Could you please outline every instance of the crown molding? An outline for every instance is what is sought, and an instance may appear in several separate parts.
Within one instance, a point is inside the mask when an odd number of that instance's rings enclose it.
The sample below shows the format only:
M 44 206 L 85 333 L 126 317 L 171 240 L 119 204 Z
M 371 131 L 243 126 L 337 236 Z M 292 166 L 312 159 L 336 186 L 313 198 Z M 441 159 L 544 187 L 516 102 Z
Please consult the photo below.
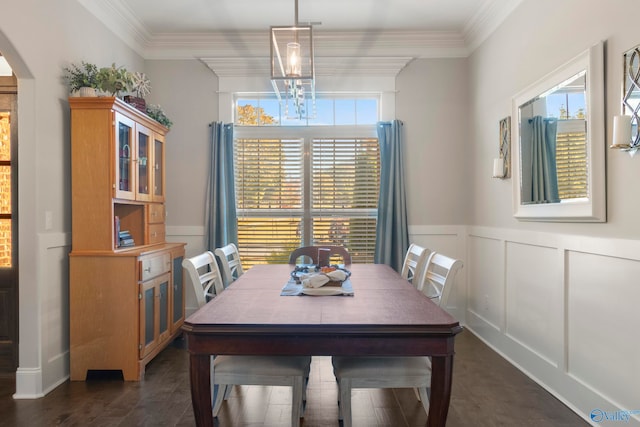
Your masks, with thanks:
M 455 57 L 469 56 L 461 34 L 450 32 L 329 32 L 313 31 L 315 56 L 361 56 L 381 57 L 404 56 L 416 58 Z M 270 49 L 268 31 L 252 32 L 221 32 L 202 34 L 163 34 L 155 36 L 149 41 L 141 54 L 146 59 L 188 59 L 204 57 L 234 58 L 239 57 L 263 57 Z
M 469 20 L 462 32 L 446 31 L 373 31 L 331 32 L 313 28 L 316 56 L 388 56 L 409 56 L 415 58 L 439 58 L 466 57 L 482 43 L 523 0 L 486 0 L 477 14 Z M 202 33 L 150 33 L 127 5 L 125 0 L 76 0 L 144 59 L 191 59 L 205 57 L 209 58 L 216 57 L 225 58 L 262 56 L 269 51 L 269 41 L 268 28 L 263 31 L 222 32 Z
M 477 13 L 466 24 L 463 31 L 466 46 L 470 54 L 478 48 L 519 5 L 524 0 L 492 0 L 485 2 Z
M 357 57 L 353 56 L 345 57 L 327 57 L 315 56 L 315 75 L 319 77 L 339 77 L 347 75 L 354 76 L 365 76 L 394 77 L 414 58 L 410 57 Z M 270 57 L 205 57 L 199 59 L 204 63 L 219 77 L 257 77 L 270 76 Z
M 83 6 L 126 44 L 142 57 L 146 46 L 150 43 L 152 37 L 141 22 L 137 18 L 126 4 L 119 0 L 76 0 Z

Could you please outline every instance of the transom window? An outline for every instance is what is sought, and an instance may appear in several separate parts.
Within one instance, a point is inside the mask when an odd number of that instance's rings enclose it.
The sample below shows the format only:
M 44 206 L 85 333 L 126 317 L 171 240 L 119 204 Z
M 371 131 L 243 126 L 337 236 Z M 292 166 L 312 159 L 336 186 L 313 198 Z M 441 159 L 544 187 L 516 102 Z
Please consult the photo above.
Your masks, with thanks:
M 315 108 L 311 105 L 307 105 L 307 111 L 315 111 L 314 118 L 306 119 L 295 119 L 287 118 L 278 99 L 272 94 L 256 94 L 244 96 L 237 96 L 235 102 L 235 110 L 234 125 L 239 126 L 333 126 L 374 125 L 379 119 L 379 96 L 367 95 L 357 97 L 336 95 L 330 96 L 318 96 L 315 102 Z M 307 104 L 311 104 L 311 100 L 307 100 Z

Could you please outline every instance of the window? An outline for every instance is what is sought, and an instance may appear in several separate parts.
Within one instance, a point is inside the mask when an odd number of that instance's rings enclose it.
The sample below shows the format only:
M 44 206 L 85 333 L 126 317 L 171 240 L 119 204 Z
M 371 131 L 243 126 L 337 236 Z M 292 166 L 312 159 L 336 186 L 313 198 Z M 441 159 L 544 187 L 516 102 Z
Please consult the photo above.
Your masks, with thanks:
M 238 244 L 243 264 L 249 266 L 260 263 L 287 262 L 291 251 L 298 246 L 321 244 L 343 245 L 351 252 L 353 262 L 373 262 L 380 172 L 377 138 L 302 138 L 260 139 L 238 138 L 235 142 L 235 163 L 238 224 Z
M 584 198 L 588 197 L 587 167 L 586 132 L 586 122 L 582 119 L 571 119 L 567 120 L 559 120 L 556 138 L 556 163 L 558 182 L 558 190 L 560 199 L 564 200 Z
M 379 118 L 379 97 L 370 95 L 350 97 L 343 95 L 317 97 L 315 119 L 293 120 L 284 118 L 280 105 L 272 95 L 251 95 L 235 97 L 235 177 L 238 223 L 238 245 L 243 264 L 247 266 L 264 263 L 286 263 L 292 250 L 300 246 L 320 244 L 342 245 L 349 249 L 353 262 L 373 262 L 374 255 L 380 168 L 376 124 Z

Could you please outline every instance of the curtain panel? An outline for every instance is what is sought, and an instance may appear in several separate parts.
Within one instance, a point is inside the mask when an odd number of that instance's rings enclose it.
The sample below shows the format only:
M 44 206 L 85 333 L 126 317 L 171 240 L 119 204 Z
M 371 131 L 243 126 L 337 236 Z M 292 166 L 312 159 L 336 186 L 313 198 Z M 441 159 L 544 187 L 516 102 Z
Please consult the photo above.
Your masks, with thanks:
M 206 224 L 207 249 L 213 251 L 218 248 L 231 243 L 237 244 L 237 222 L 234 177 L 233 144 L 233 125 L 220 122 L 214 122 L 210 124 L 211 138 L 210 162 L 205 216 Z
M 381 167 L 377 225 L 376 232 L 376 248 L 374 262 L 389 265 L 397 271 L 401 271 L 405 255 L 409 245 L 405 184 L 403 159 L 402 122 L 397 119 L 390 122 L 378 122 L 377 129 L 379 142 Z

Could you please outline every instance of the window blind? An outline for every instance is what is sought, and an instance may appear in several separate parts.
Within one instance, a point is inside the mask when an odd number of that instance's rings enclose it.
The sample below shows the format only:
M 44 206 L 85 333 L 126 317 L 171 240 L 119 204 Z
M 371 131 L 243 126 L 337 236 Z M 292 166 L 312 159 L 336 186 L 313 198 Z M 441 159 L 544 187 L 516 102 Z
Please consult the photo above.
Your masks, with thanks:
M 349 249 L 353 262 L 373 262 L 380 172 L 378 145 L 376 138 L 340 138 L 274 139 L 235 139 L 235 176 L 238 221 L 238 245 L 243 264 L 248 267 L 255 264 L 288 262 L 289 253 L 296 247 L 317 244 L 343 245 Z
M 556 137 L 556 159 L 559 197 L 562 200 L 588 197 L 586 137 L 586 132 L 582 131 L 576 132 L 559 132 Z

